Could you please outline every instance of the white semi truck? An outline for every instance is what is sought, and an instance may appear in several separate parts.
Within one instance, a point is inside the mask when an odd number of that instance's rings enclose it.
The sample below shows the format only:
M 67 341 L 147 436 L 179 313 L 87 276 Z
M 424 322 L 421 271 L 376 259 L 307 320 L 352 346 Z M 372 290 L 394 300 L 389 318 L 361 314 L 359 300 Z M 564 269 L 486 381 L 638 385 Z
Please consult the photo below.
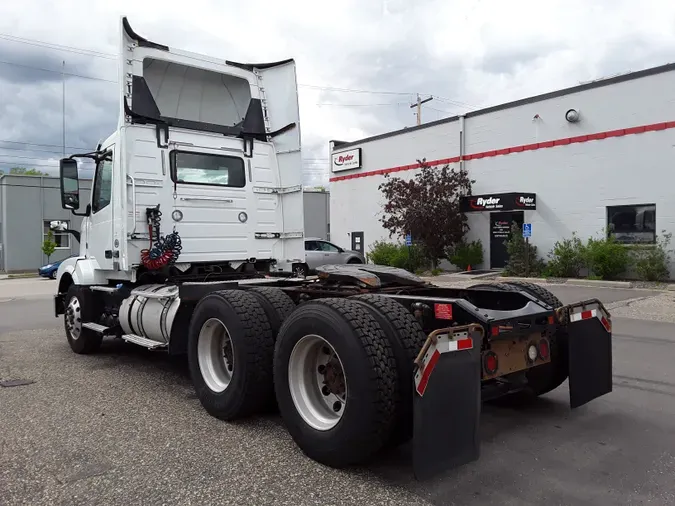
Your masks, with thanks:
M 60 161 L 62 206 L 83 217 L 81 231 L 71 231 L 80 242 L 79 256 L 65 260 L 58 269 L 55 315 L 64 319 L 66 337 L 74 353 L 98 352 L 104 337 L 114 338 L 174 355 L 186 355 L 197 396 L 210 415 L 229 421 L 277 407 L 293 439 L 309 457 L 335 468 L 364 461 L 385 448 L 411 440 L 415 475 L 422 479 L 477 458 L 481 401 L 504 396 L 541 395 L 558 387 L 569 378 L 570 402 L 574 408 L 611 391 L 611 318 L 599 300 L 563 305 L 553 294 L 535 285 L 514 282 L 455 289 L 435 287 L 404 271 L 371 265 L 321 266 L 315 278 L 273 277 L 304 268 L 300 127 L 294 60 L 263 64 L 243 64 L 180 51 L 142 38 L 122 17 L 120 49 L 120 116 L 117 131 L 90 153 L 75 154 Z M 91 158 L 97 166 L 89 202 L 80 202 L 77 158 Z

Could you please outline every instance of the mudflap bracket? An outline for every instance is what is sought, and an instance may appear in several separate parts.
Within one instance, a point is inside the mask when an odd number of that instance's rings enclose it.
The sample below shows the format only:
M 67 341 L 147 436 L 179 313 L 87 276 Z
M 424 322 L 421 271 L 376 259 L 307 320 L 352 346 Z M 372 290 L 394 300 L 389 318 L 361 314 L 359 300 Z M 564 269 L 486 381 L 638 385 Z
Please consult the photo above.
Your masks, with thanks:
M 599 300 L 593 299 L 566 306 L 557 310 L 558 318 L 567 321 L 568 331 L 569 369 L 569 391 L 571 408 L 576 408 L 612 391 L 612 327 L 610 313 Z
M 479 426 L 481 406 L 481 348 L 484 330 L 479 324 L 468 325 L 435 330 L 429 335 L 415 362 L 413 411 L 413 470 L 417 480 L 427 480 L 449 469 L 479 459 Z

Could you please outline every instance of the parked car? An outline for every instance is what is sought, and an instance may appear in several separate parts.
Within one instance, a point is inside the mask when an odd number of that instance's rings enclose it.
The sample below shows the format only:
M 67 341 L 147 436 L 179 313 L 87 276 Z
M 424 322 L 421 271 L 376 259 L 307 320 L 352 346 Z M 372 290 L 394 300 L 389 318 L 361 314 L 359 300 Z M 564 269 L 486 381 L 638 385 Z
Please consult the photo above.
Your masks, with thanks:
M 319 238 L 305 238 L 305 249 L 306 263 L 310 272 L 322 265 L 335 264 L 365 264 L 365 258 L 363 254 L 357 251 L 346 250 L 332 243 Z
M 64 259 L 42 266 L 38 270 L 39 276 L 52 279 L 56 279 L 56 275 L 58 268 Z

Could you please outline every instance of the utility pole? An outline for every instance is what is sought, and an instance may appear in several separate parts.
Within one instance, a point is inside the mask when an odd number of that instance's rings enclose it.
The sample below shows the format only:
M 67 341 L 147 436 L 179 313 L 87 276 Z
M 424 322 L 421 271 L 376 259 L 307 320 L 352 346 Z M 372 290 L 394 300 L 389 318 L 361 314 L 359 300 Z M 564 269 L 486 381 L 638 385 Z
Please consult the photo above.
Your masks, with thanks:
M 433 96 L 430 96 L 429 98 L 422 100 L 419 94 L 417 94 L 417 99 L 416 103 L 410 105 L 410 108 L 417 108 L 416 117 L 417 115 L 417 126 L 421 125 L 421 105 L 430 101 L 433 100 Z
M 63 158 L 67 157 L 66 156 L 66 113 L 65 90 L 65 59 L 62 63 L 62 134 L 63 154 Z

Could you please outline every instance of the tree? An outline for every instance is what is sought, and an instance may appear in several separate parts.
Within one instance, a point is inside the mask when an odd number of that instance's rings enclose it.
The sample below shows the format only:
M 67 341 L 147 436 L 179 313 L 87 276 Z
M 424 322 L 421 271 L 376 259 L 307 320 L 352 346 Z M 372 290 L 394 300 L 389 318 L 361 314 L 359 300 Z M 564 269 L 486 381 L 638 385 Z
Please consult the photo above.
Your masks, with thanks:
M 47 176 L 50 174 L 38 170 L 33 168 L 29 169 L 22 167 L 15 167 L 10 170 L 10 174 L 13 175 L 39 176 Z
M 47 261 L 49 264 L 50 257 L 54 252 L 58 244 L 55 242 L 53 233 L 51 229 L 48 232 L 48 233 L 46 238 L 42 244 L 42 251 L 47 257 Z
M 446 250 L 452 248 L 461 241 L 468 229 L 467 218 L 460 210 L 460 196 L 471 195 L 471 186 L 475 181 L 471 180 L 465 168 L 455 170 L 446 165 L 439 169 L 430 167 L 425 159 L 417 161 L 422 169 L 409 180 L 385 175 L 386 180 L 378 186 L 386 201 L 380 221 L 391 237 L 395 235 L 404 236 L 410 232 L 414 242 L 421 244 L 430 261 L 436 267 L 438 260 L 444 257 Z

